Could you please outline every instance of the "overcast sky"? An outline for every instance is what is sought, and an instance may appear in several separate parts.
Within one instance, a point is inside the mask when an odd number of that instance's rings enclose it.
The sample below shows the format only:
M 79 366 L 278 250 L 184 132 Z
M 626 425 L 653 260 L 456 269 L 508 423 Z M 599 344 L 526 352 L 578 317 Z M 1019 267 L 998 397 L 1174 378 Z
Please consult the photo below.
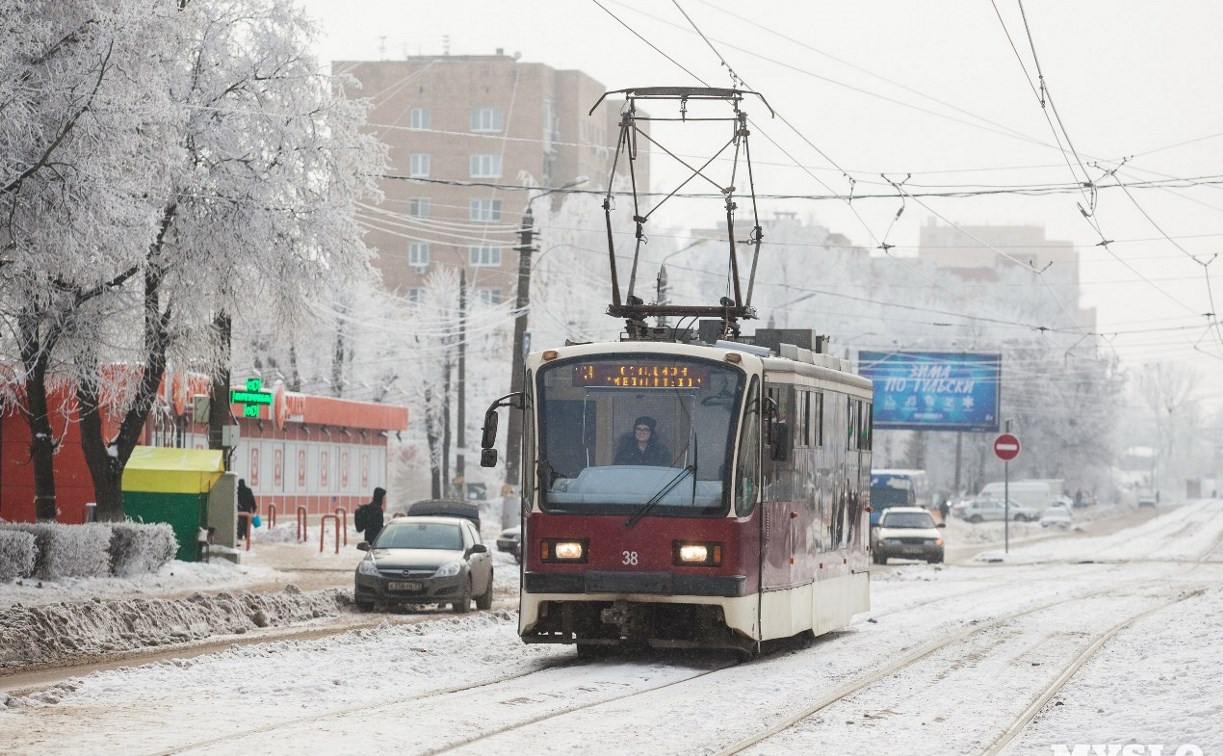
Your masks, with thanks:
M 824 196 L 849 193 L 851 175 L 857 200 L 811 199 L 766 203 L 767 210 L 792 209 L 868 248 L 894 243 L 897 255 L 912 255 L 922 223 L 1044 225 L 1049 238 L 1072 241 L 1081 250 L 1084 303 L 1099 307 L 1098 328 L 1128 361 L 1169 360 L 1191 362 L 1215 384 L 1223 363 L 1223 335 L 1209 332 L 1204 314 L 1223 309 L 1223 259 L 1203 267 L 1223 246 L 1223 185 L 1208 185 L 1223 175 L 1223 2 L 1208 0 L 1157 3 L 1141 0 L 950 0 L 941 3 L 883 0 L 865 3 L 759 0 L 750 7 L 725 0 L 575 0 L 408 2 L 401 0 L 304 0 L 323 26 L 322 60 L 395 58 L 425 54 L 491 54 L 499 47 L 523 60 L 585 71 L 610 89 L 659 85 L 730 86 L 731 80 L 720 54 L 746 85 L 765 95 L 779 115 L 771 121 L 757 105 L 752 145 L 758 193 Z M 990 190 L 1037 186 L 1063 189 L 1048 196 L 997 195 L 909 199 L 901 219 L 891 223 L 901 204 L 881 173 L 910 190 Z M 1127 183 L 1182 179 L 1193 186 L 1099 190 L 1090 222 L 1079 209 L 1090 206 L 1091 194 L 1068 188 L 1087 179 L 1103 183 L 1122 158 L 1131 158 L 1115 175 Z M 1037 62 L 1054 107 L 1041 108 Z M 680 8 L 710 41 L 698 36 Z

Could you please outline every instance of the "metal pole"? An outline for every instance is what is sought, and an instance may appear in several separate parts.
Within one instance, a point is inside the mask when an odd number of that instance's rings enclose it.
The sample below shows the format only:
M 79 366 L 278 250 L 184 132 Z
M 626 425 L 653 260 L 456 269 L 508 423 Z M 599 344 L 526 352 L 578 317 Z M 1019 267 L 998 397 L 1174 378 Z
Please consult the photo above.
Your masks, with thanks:
M 519 261 L 517 287 L 516 312 L 511 360 L 511 392 L 523 391 L 524 356 L 524 341 L 530 297 L 531 256 L 533 251 L 533 214 L 529 202 L 520 229 Z M 507 419 L 506 483 L 512 486 L 518 486 L 520 482 L 520 465 L 523 412 L 510 408 Z
M 466 269 L 460 269 L 459 310 L 458 380 L 457 434 L 456 447 L 456 462 L 455 469 L 456 475 L 461 481 L 459 494 L 461 498 L 466 498 L 465 483 L 465 433 L 466 413 L 465 406 L 466 384 L 466 340 L 467 294 Z
M 1009 524 L 1010 520 L 1009 513 L 1009 460 L 1004 460 L 1004 553 L 1009 555 Z M 1007 420 L 1005 426 L 1007 434 L 1011 429 L 1011 421 Z
M 954 483 L 954 496 L 959 497 L 961 490 L 961 469 L 962 447 L 962 440 L 963 434 L 960 430 L 956 436 L 956 453 Z
M 1009 554 L 1009 523 L 1010 519 L 1009 514 L 1009 461 L 1004 461 L 1004 553 Z

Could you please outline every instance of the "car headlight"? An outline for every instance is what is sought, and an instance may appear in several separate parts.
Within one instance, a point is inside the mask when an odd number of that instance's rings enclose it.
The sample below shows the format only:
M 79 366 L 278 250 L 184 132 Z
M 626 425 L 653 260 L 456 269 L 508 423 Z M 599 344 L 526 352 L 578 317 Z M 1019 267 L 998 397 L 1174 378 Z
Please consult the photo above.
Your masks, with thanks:
M 367 557 L 358 564 L 357 571 L 360 574 L 371 576 L 375 576 L 380 575 L 372 558 Z
M 928 539 L 926 544 L 938 546 L 943 546 L 943 540 L 940 538 L 933 539 Z
M 462 562 L 453 562 L 440 567 L 435 573 L 435 577 L 451 577 L 459 574 L 463 566 Z
M 889 545 L 898 545 L 902 542 L 897 538 L 884 538 L 882 543 Z

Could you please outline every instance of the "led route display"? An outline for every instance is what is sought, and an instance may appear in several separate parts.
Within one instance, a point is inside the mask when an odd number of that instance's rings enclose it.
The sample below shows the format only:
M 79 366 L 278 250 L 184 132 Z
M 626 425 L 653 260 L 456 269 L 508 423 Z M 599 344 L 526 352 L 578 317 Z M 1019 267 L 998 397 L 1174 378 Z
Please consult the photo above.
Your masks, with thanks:
M 706 386 L 709 378 L 709 367 L 693 364 L 655 364 L 600 362 L 575 365 L 575 385 L 631 389 L 664 389 L 687 388 L 698 389 Z

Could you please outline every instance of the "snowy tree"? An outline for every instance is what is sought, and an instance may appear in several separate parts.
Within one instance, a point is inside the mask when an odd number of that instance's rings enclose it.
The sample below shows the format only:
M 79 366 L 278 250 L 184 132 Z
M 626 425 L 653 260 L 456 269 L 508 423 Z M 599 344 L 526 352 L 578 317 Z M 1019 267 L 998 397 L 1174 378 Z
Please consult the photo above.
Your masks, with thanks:
M 66 0 L 51 2 L 0 1 L 0 15 L 0 153 L 0 316 L 4 323 L 3 357 L 20 367 L 3 388 L 30 423 L 37 516 L 50 519 L 56 514 L 52 457 L 60 441 L 53 432 L 47 391 L 71 384 L 72 342 L 100 311 L 96 303 L 141 278 L 144 254 L 155 233 L 154 212 L 145 198 L 161 184 L 161 157 L 176 146 L 173 137 L 178 116 L 165 99 L 166 81 L 159 60 L 170 49 L 165 28 L 175 23 L 173 6 L 136 1 Z
M 117 76 L 109 113 L 125 127 L 99 132 L 81 146 L 81 172 L 52 172 L 81 193 L 140 200 L 129 213 L 95 200 L 93 217 L 81 216 L 78 203 L 67 201 L 50 239 L 9 226 L 8 237 L 29 249 L 30 299 L 61 293 L 54 319 L 60 359 L 70 367 L 81 418 L 83 450 L 94 482 L 100 519 L 121 518 L 120 480 L 169 364 L 214 373 L 214 406 L 227 406 L 229 333 L 233 319 L 255 310 L 290 330 L 302 321 L 310 296 L 368 272 L 368 256 L 352 214 L 357 197 L 375 193 L 373 178 L 382 168 L 382 150 L 360 130 L 363 106 L 343 97 L 307 52 L 314 30 L 289 0 L 195 0 L 183 3 L 130 3 L 131 24 L 114 23 L 104 49 L 129 49 L 134 63 Z M 62 78 L 48 75 L 30 101 L 55 100 Z M 25 18 L 31 33 L 56 15 L 40 5 Z M 65 258 L 57 238 L 82 239 L 80 258 Z M 93 225 L 115 229 L 103 244 L 92 241 Z M 58 123 L 73 123 L 72 99 L 66 98 Z M 96 28 L 86 4 L 80 3 L 83 30 Z M 118 417 L 118 433 L 106 434 L 103 416 Z M 119 153 L 113 161 L 95 159 L 89 148 Z M 107 369 L 116 360 L 135 367 L 128 372 Z M 60 281 L 64 271 L 78 271 L 72 280 Z M 39 354 L 53 353 L 44 337 Z M 58 31 L 46 35 L 49 40 L 66 37 Z

